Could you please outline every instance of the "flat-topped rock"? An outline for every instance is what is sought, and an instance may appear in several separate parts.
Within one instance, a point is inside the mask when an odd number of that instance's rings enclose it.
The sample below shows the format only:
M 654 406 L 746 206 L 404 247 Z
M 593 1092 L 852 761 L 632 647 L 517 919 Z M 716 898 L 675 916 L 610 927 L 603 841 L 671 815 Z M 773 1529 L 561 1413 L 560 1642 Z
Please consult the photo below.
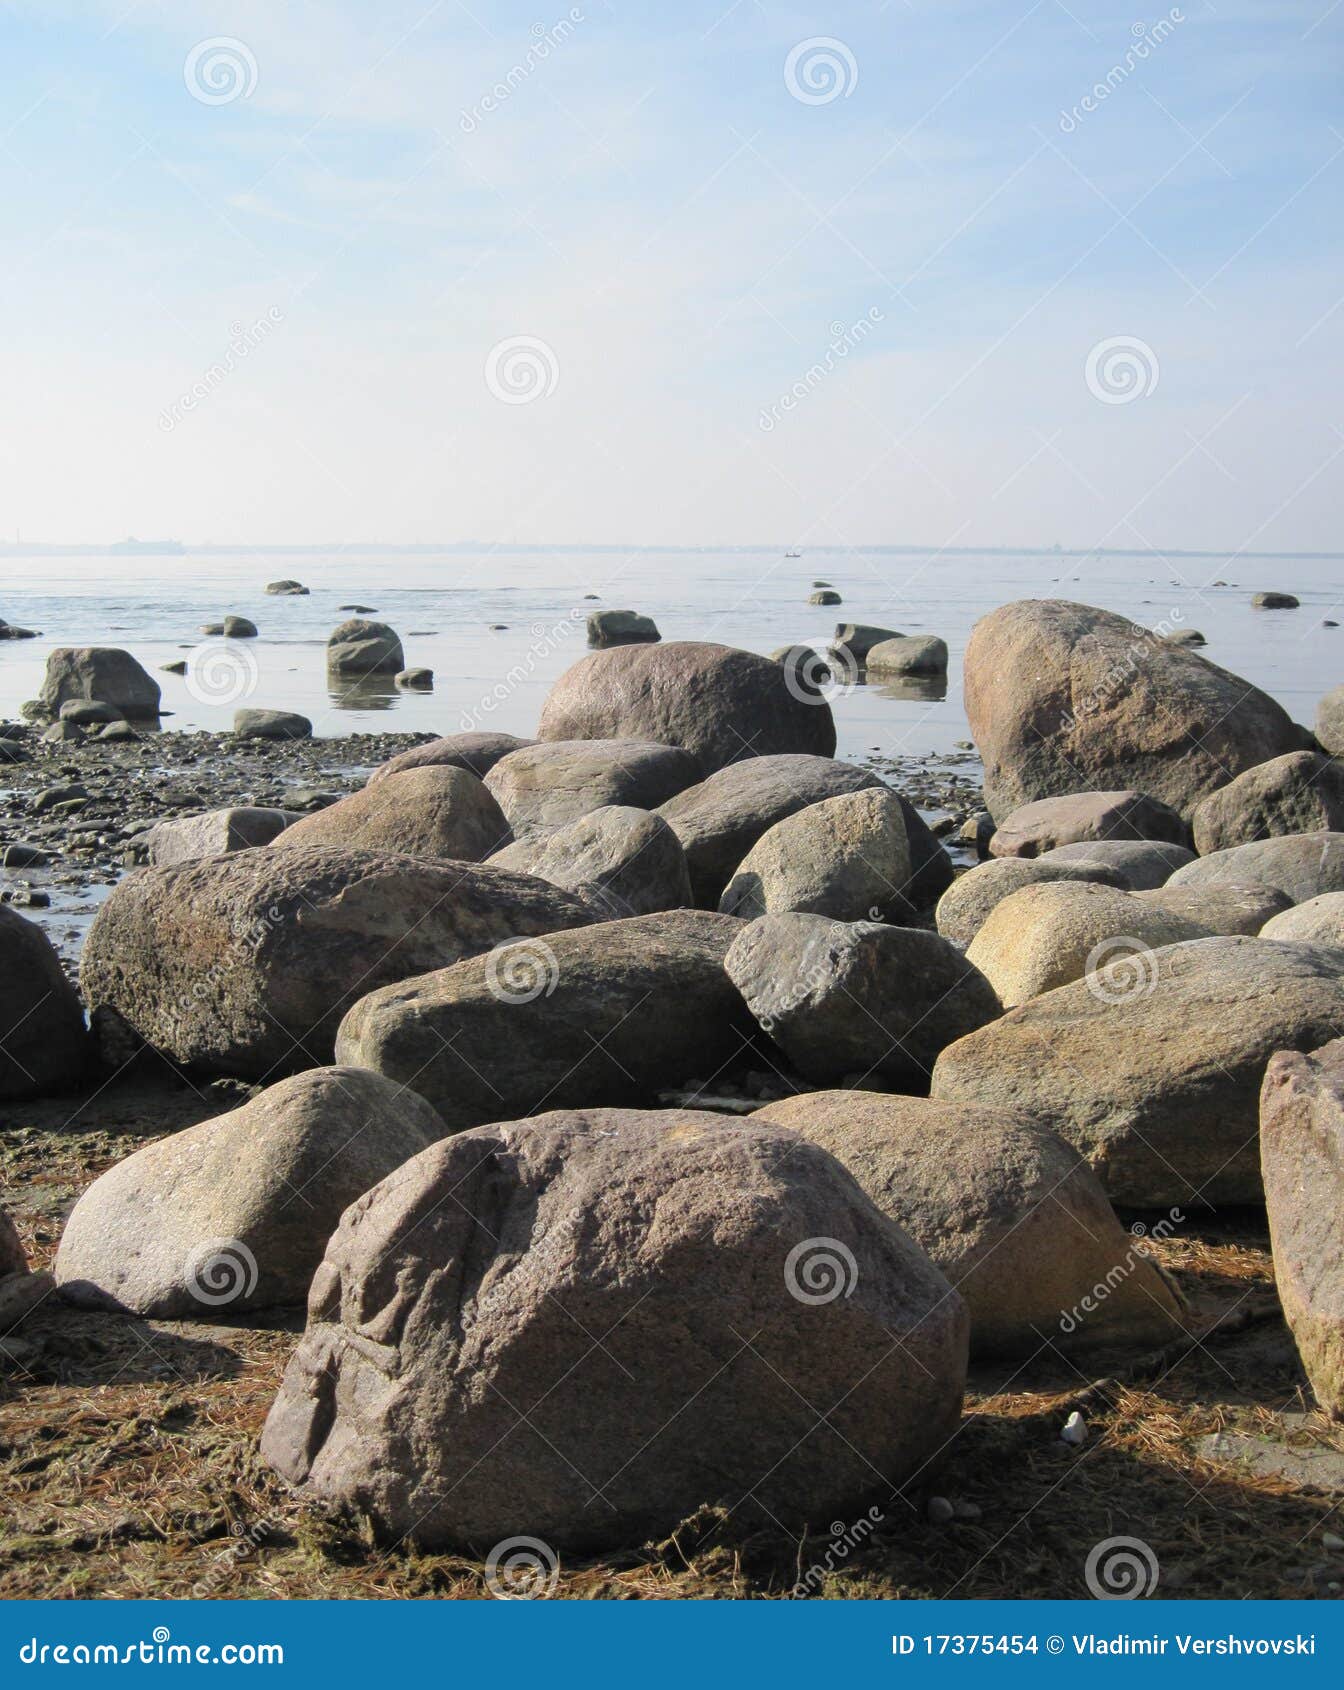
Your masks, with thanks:
M 700 780 L 699 764 L 690 753 L 676 746 L 622 738 L 540 741 L 515 751 L 495 763 L 484 779 L 515 833 L 521 836 L 549 831 L 576 820 L 594 809 L 615 805 L 651 810 Z
M 1037 857 L 1061 845 L 1117 840 L 1166 842 L 1189 847 L 1189 829 L 1180 815 L 1169 806 L 1133 790 L 1110 792 L 1072 793 L 1027 804 L 1007 815 L 996 829 L 988 847 L 994 857 Z
M 1191 816 L 1196 851 L 1202 856 L 1257 840 L 1283 835 L 1344 830 L 1344 765 L 1312 751 L 1297 751 L 1251 768 L 1202 801 Z
M 295 849 L 316 845 L 330 845 L 465 862 L 482 862 L 512 839 L 508 821 L 485 784 L 461 768 L 443 765 L 424 765 L 407 769 L 367 786 L 293 823 L 276 841 L 274 849 Z

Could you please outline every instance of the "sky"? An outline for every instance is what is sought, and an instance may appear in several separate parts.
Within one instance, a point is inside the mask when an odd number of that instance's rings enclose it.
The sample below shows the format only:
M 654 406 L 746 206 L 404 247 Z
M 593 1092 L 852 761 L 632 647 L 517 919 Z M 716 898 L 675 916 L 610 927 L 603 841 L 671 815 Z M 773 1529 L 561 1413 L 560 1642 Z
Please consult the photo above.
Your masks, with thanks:
M 0 1 L 0 174 L 6 217 L 0 295 L 9 327 L 2 366 L 11 425 L 0 433 L 0 537 L 76 543 L 144 536 L 238 545 L 322 542 L 714 545 L 1100 546 L 1274 551 L 1344 549 L 1343 4 L 1330 0 L 1200 0 L 1143 15 L 1081 0 L 916 0 L 812 5 L 450 0 Z

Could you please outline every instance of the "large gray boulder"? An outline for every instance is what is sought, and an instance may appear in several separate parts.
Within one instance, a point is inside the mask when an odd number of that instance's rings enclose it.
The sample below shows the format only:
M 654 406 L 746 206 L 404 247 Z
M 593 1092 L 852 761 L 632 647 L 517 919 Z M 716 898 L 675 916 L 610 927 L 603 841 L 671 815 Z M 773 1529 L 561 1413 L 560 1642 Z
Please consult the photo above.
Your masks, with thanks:
M 1040 861 L 1051 863 L 1087 862 L 1093 864 L 1103 864 L 1116 870 L 1129 890 L 1138 891 L 1155 889 L 1171 881 L 1178 870 L 1194 861 L 1194 853 L 1182 845 L 1160 841 L 1140 841 L 1111 839 L 1082 842 L 1058 846 L 1042 854 Z
M 899 922 L 913 913 L 911 849 L 899 795 L 880 786 L 839 795 L 805 807 L 771 826 L 742 860 L 720 899 L 720 911 L 746 919 L 788 911 L 801 911 L 848 921 L 867 919 Z
M 402 644 L 399 636 L 388 624 L 355 616 L 338 625 L 329 636 L 327 644 L 327 667 L 330 672 L 341 675 L 395 674 L 406 667 Z
M 71 700 L 99 701 L 112 707 L 120 716 L 132 721 L 151 720 L 159 715 L 161 692 L 158 684 L 130 653 L 118 648 L 87 647 L 81 648 L 55 648 L 48 656 L 44 680 L 37 698 L 48 716 L 58 717 L 63 704 Z
M 552 830 L 601 807 L 616 805 L 651 810 L 700 779 L 699 765 L 689 753 L 677 747 L 631 739 L 607 738 L 586 740 L 537 742 L 509 754 L 494 765 L 484 780 L 518 837 Z
M 663 804 L 658 812 L 677 834 L 686 853 L 696 903 L 715 908 L 729 879 L 756 842 L 776 823 L 810 805 L 844 793 L 881 788 L 882 782 L 872 773 L 827 757 L 798 755 L 760 756 L 722 769 Z
M 270 847 L 130 874 L 114 888 L 90 928 L 81 960 L 81 985 L 105 1053 L 120 1064 L 127 1056 L 127 1031 L 181 1065 L 257 1079 L 331 1062 L 337 1025 L 351 1003 L 381 985 L 439 968 L 510 939 L 585 924 L 595 917 L 586 905 L 544 882 L 493 868 L 330 846 Z
M 420 1090 L 454 1131 L 501 1116 L 520 1116 L 547 1108 L 654 1103 L 661 1092 L 714 1072 L 741 1049 L 751 1024 L 723 968 L 724 957 L 742 924 L 708 912 L 679 910 L 502 943 L 485 955 L 369 993 L 354 1004 L 341 1024 L 336 1045 L 338 1061 L 366 1067 Z
M 874 678 L 886 675 L 944 675 L 948 669 L 949 653 L 947 643 L 937 636 L 925 635 L 909 635 L 882 641 L 870 647 L 865 661 L 867 670 Z
M 959 1422 L 966 1353 L 966 1307 L 919 1248 L 877 1210 L 832 1156 L 771 1125 L 741 1125 L 692 1111 L 640 1113 L 599 1108 L 483 1127 L 439 1143 L 406 1164 L 347 1211 L 314 1282 L 307 1328 L 262 1432 L 262 1457 L 311 1500 L 369 1522 L 378 1540 L 483 1551 L 523 1532 L 555 1550 L 594 1550 L 661 1537 L 704 1506 L 732 1509 L 736 1527 L 800 1530 L 813 1522 L 852 1518 L 863 1502 L 913 1481 L 922 1486 Z
M 1265 1073 L 1260 1112 L 1260 1145 L 1276 1287 L 1283 1310 L 1319 1406 L 1334 1419 L 1344 1418 L 1344 1040 L 1337 1039 L 1312 1054 L 1279 1053 L 1272 1058 Z
M 1344 684 L 1334 688 L 1321 699 L 1317 707 L 1315 719 L 1315 736 L 1322 748 L 1333 757 L 1344 758 Z
M 1075 793 L 1035 801 L 1010 813 L 994 831 L 989 848 L 992 856 L 1033 858 L 1061 845 L 1112 840 L 1163 841 L 1185 847 L 1189 845 L 1189 829 L 1180 815 L 1169 806 L 1133 790 L 1110 792 Z
M 632 610 L 599 610 L 588 613 L 586 624 L 587 637 L 590 645 L 600 648 L 639 643 L 657 642 L 661 638 L 658 628 L 652 619 Z
M 6 905 L 0 903 L 0 1099 L 28 1098 L 71 1089 L 79 1083 L 85 1062 L 87 1037 L 82 1007 L 44 930 Z
M 1187 815 L 1203 797 L 1245 769 L 1304 746 L 1304 733 L 1268 695 L 1188 649 L 1175 647 L 1118 614 L 1060 600 L 1022 600 L 1000 607 L 974 625 L 964 659 L 965 702 L 972 735 L 985 763 L 985 801 L 997 822 L 1026 802 L 1080 790 L 1137 788 Z
M 1268 939 L 1321 944 L 1344 947 L 1344 891 L 1326 893 L 1286 909 L 1270 918 L 1260 929 L 1261 936 Z
M 1253 936 L 1260 933 L 1271 918 L 1292 907 L 1289 899 L 1272 887 L 1232 884 L 1216 886 L 1179 887 L 1169 884 L 1133 894 L 1141 903 L 1200 924 L 1210 934 L 1230 935 L 1241 934 Z
M 409 769 L 430 766 L 448 766 L 463 769 L 482 780 L 502 758 L 536 742 L 505 733 L 484 731 L 469 731 L 432 740 L 393 757 L 373 770 L 369 778 L 369 785 Z
M 472 774 L 453 766 L 429 765 L 406 770 L 365 787 L 295 822 L 276 839 L 274 848 L 287 850 L 316 845 L 329 845 L 479 863 L 511 840 L 510 824 L 486 786 Z
M 149 863 L 155 867 L 267 845 L 298 818 L 296 814 L 273 808 L 244 806 L 235 806 L 186 817 L 175 817 L 157 824 L 143 837 Z
M 1095 883 L 1057 882 L 1024 887 L 998 902 L 966 950 L 967 959 L 986 976 L 1006 1009 L 1108 967 L 1130 967 L 1133 956 L 1165 945 L 1212 936 L 1214 930 L 1197 921 L 1142 902 L 1139 894 Z
M 990 984 L 953 944 L 931 932 L 868 921 L 845 923 L 815 915 L 788 913 L 762 917 L 746 926 L 727 954 L 725 967 L 755 1018 L 800 1074 L 818 1086 L 874 1078 L 923 1088 L 927 1084 L 940 1049 L 999 1016 L 1000 1005 Z
M 533 836 L 505 847 L 490 859 L 493 866 L 536 876 L 580 897 L 612 919 L 689 906 L 692 901 L 688 869 L 682 845 L 666 822 L 646 810 L 625 806 L 603 806 L 546 835 Z
M 1022 1110 L 1078 1148 L 1095 1169 L 1112 1201 L 1142 1208 L 1261 1201 L 1256 1109 L 1265 1065 L 1277 1049 L 1313 1049 L 1334 1035 L 1344 1015 L 1344 976 L 1337 951 L 1246 937 L 1215 937 L 1149 951 L 1030 1001 L 944 1050 L 934 1072 L 932 1095 L 940 1100 Z
M 1295 903 L 1302 903 L 1328 892 L 1344 890 L 1344 831 L 1319 831 L 1311 833 L 1279 836 L 1217 851 L 1180 868 L 1168 881 L 1173 888 L 1187 889 L 1254 884 L 1277 890 Z
M 683 747 L 694 755 L 706 775 L 743 758 L 799 752 L 830 758 L 836 746 L 834 721 L 828 703 L 819 691 L 799 689 L 794 672 L 766 657 L 722 645 L 699 642 L 666 642 L 654 645 L 633 645 L 587 655 L 562 675 L 550 692 L 540 716 L 540 739 L 630 738 Z
M 1277 836 L 1344 829 L 1344 765 L 1314 752 L 1296 751 L 1251 768 L 1203 800 L 1194 811 L 1192 821 L 1195 849 L 1202 856 L 1249 842 Z
M 82 1306 L 124 1310 L 147 1317 L 231 1320 L 253 1309 L 305 1302 L 314 1273 L 343 1211 L 386 1175 L 444 1135 L 443 1122 L 415 1092 L 360 1069 L 327 1066 L 282 1080 L 239 1108 L 150 1144 L 108 1169 L 78 1200 L 62 1235 L 54 1272 L 65 1299 Z
M 1126 885 L 1119 871 L 1096 861 L 1069 862 L 1038 859 L 1004 858 L 978 864 L 958 877 L 938 901 L 935 916 L 938 933 L 956 943 L 968 946 L 998 903 L 1025 886 L 1059 882 L 1093 882 L 1115 887 Z
M 882 642 L 901 639 L 903 635 L 898 631 L 880 626 L 849 623 L 841 623 L 836 626 L 834 637 L 830 643 L 831 649 L 842 656 L 852 668 L 857 669 L 864 665 L 871 649 Z
M 859 1091 L 807 1093 L 768 1104 L 750 1118 L 769 1121 L 828 1151 L 849 1170 L 877 1207 L 921 1245 L 966 1301 L 971 1316 L 971 1355 L 1037 1355 L 1046 1341 L 1065 1349 L 1118 1344 L 1153 1347 L 1180 1334 L 1179 1301 L 1134 1236 L 1122 1229 L 1096 1177 L 1070 1145 L 1021 1117 L 999 1110 Z
M 237 709 L 234 716 L 232 731 L 235 738 L 245 740 L 268 740 L 291 741 L 312 738 L 313 722 L 301 713 L 267 708 L 249 707 Z

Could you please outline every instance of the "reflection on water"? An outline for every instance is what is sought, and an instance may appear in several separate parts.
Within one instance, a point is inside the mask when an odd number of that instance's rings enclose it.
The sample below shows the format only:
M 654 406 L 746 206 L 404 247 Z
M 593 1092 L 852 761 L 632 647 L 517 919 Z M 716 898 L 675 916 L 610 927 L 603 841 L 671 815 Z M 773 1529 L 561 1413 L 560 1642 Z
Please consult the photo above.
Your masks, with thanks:
M 943 675 L 892 677 L 880 681 L 872 680 L 867 682 L 868 691 L 875 696 L 897 700 L 932 702 L 943 702 L 947 696 L 947 676 Z
M 357 676 L 338 676 L 329 672 L 327 679 L 328 698 L 335 709 L 350 711 L 385 711 L 393 709 L 401 702 L 404 695 L 392 676 L 384 674 Z

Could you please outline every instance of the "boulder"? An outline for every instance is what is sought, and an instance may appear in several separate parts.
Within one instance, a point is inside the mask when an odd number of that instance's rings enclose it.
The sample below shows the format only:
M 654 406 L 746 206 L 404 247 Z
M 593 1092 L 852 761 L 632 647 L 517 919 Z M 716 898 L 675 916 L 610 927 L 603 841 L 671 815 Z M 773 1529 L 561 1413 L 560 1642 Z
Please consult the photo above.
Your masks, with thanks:
M 0 1207 L 0 1279 L 17 1274 L 26 1274 L 29 1270 L 26 1254 L 14 1223 L 6 1211 Z
M 395 677 L 396 685 L 407 690 L 432 690 L 434 682 L 434 671 L 426 667 L 415 667 L 399 672 Z
M 699 765 L 689 753 L 675 746 L 621 738 L 540 741 L 511 753 L 492 766 L 484 780 L 518 837 L 550 831 L 601 807 L 618 806 L 651 810 L 700 779 Z
M 724 768 L 663 804 L 658 812 L 675 831 L 685 850 L 696 904 L 714 908 L 740 862 L 770 827 L 807 806 L 844 793 L 883 786 L 873 773 L 823 756 L 779 755 L 756 757 Z
M 631 610 L 600 610 L 588 613 L 586 624 L 588 644 L 597 647 L 606 647 L 629 644 L 655 642 L 662 638 L 653 619 Z
M 0 641 L 15 641 L 31 639 L 38 637 L 37 631 L 8 623 L 0 618 Z
M 1295 595 L 1280 591 L 1263 591 L 1255 594 L 1252 600 L 1253 607 L 1263 609 L 1291 609 L 1299 607 L 1300 601 Z
M 52 1275 L 46 1272 L 31 1273 L 21 1241 L 10 1217 L 0 1208 L 0 1338 L 10 1332 L 54 1291 Z
M 310 738 L 313 732 L 313 723 L 300 713 L 258 708 L 242 708 L 235 712 L 232 731 L 236 738 L 247 740 L 294 740 Z
M 309 595 L 309 589 L 294 579 L 285 579 L 266 584 L 264 591 L 269 595 L 278 596 L 305 596 Z
M 793 1131 L 840 1160 L 879 1209 L 920 1245 L 968 1304 L 972 1356 L 1037 1355 L 1046 1340 L 1065 1349 L 1108 1344 L 1156 1347 L 1181 1335 L 1179 1301 L 1137 1240 L 1121 1227 L 1092 1170 L 1066 1142 L 1012 1112 L 851 1090 L 807 1093 L 771 1103 L 751 1116 Z
M 1060 882 L 1093 882 L 1121 888 L 1126 884 L 1116 869 L 1095 861 L 1060 862 L 1037 859 L 1004 858 L 979 864 L 957 877 L 938 902 L 935 917 L 938 933 L 964 947 L 971 942 L 998 903 L 1024 886 Z
M 1037 857 L 1058 846 L 1077 843 L 1119 840 L 1168 842 L 1188 848 L 1190 831 L 1181 816 L 1167 805 L 1134 791 L 1076 793 L 1035 801 L 1012 812 L 999 825 L 990 841 L 990 853 L 997 857 Z
M 1314 752 L 1298 750 L 1248 770 L 1203 800 L 1192 814 L 1194 845 L 1200 857 L 1252 841 L 1283 835 L 1344 830 L 1344 765 Z
M 718 903 L 722 912 L 750 920 L 768 913 L 798 911 L 827 916 L 844 922 L 864 919 L 899 921 L 911 916 L 911 856 L 903 809 L 897 794 L 882 786 L 842 794 L 805 807 L 771 826 L 743 858 Z
M 497 762 L 512 752 L 536 743 L 509 734 L 490 732 L 464 732 L 426 742 L 396 756 L 375 768 L 369 778 L 369 785 L 407 769 L 428 766 L 447 766 L 461 768 L 483 780 Z
M 327 664 L 329 672 L 345 675 L 394 674 L 406 668 L 401 639 L 387 623 L 356 617 L 342 622 L 330 634 L 327 644 Z
M 966 956 L 988 979 L 1006 1009 L 1102 969 L 1123 970 L 1142 965 L 1145 953 L 1157 947 L 1211 936 L 1213 930 L 1193 920 L 1140 902 L 1141 895 L 1092 882 L 1055 882 L 1024 887 L 998 902 L 967 948 Z
M 1207 643 L 1206 638 L 1200 631 L 1193 629 L 1178 629 L 1159 635 L 1166 642 L 1176 646 L 1193 647 L 1202 647 Z
M 833 650 L 848 657 L 855 668 L 864 665 L 871 649 L 882 642 L 903 638 L 900 632 L 879 626 L 848 623 L 837 624 L 831 644 Z
M 126 719 L 141 721 L 158 717 L 161 694 L 158 684 L 130 653 L 115 647 L 55 648 L 48 656 L 44 680 L 39 693 L 39 702 L 49 716 L 58 717 L 62 705 L 69 700 L 101 701 Z
M 1197 923 L 1213 935 L 1259 934 L 1268 920 L 1291 906 L 1290 901 L 1274 888 L 1250 885 L 1182 887 L 1169 885 L 1133 894 L 1142 903 Z
M 540 835 L 509 845 L 490 859 L 493 866 L 533 875 L 576 895 L 612 920 L 688 906 L 692 901 L 688 870 L 681 844 L 666 822 L 645 810 L 624 806 L 603 806 L 547 835 Z
M 476 1126 L 497 1116 L 520 1116 L 550 1108 L 654 1103 L 661 1091 L 682 1087 L 695 1076 L 715 1072 L 740 1050 L 750 1024 L 723 968 L 725 954 L 742 926 L 728 917 L 682 909 L 503 943 L 487 953 L 368 994 L 355 1003 L 339 1027 L 337 1060 L 368 1068 L 414 1087 L 438 1109 L 451 1131 Z
M 926 1476 L 959 1424 L 967 1335 L 966 1307 L 919 1248 L 877 1210 L 832 1156 L 771 1125 L 737 1125 L 701 1112 L 587 1109 L 492 1125 L 442 1141 L 403 1166 L 346 1212 L 312 1287 L 308 1326 L 263 1429 L 261 1455 L 309 1499 L 368 1521 L 377 1540 L 476 1552 L 526 1530 L 549 1550 L 585 1551 L 660 1538 L 705 1506 L 732 1510 L 736 1529 L 791 1530 L 854 1516 L 861 1504 Z
M 1257 1141 L 1257 1105 L 1265 1064 L 1276 1049 L 1313 1049 L 1334 1035 L 1344 1011 L 1344 978 L 1337 951 L 1229 935 L 1165 947 L 1032 1000 L 943 1050 L 935 1070 L 931 1095 L 942 1100 L 1021 1110 L 1074 1145 L 1090 1162 L 1113 1202 L 1138 1207 L 1259 1202 L 1262 1196 Z
M 1305 902 L 1327 892 L 1344 890 L 1344 831 L 1320 831 L 1275 837 L 1213 852 L 1179 869 L 1168 883 L 1175 888 L 1188 889 L 1254 884 L 1277 890 L 1296 904 Z
M 59 707 L 58 721 L 73 723 L 80 726 L 88 726 L 122 720 L 122 712 L 112 705 L 100 700 L 68 699 Z
M 838 605 L 843 601 L 839 592 L 831 589 L 820 589 L 812 592 L 807 601 L 809 605 L 818 606 L 833 606 Z
M 106 1053 L 125 1061 L 126 1029 L 180 1065 L 254 1078 L 330 1063 L 337 1025 L 350 1003 L 378 986 L 436 969 L 509 939 L 585 924 L 594 918 L 589 907 L 543 882 L 491 868 L 332 846 L 272 847 L 132 873 L 113 889 L 91 926 L 82 955 L 81 985 Z
M 986 805 L 998 821 L 1026 802 L 1081 790 L 1135 788 L 1188 815 L 1201 798 L 1247 768 L 1303 746 L 1304 734 L 1277 703 L 1244 680 L 1219 668 L 1194 651 L 1172 646 L 1125 618 L 1091 607 L 1055 600 L 1023 600 L 999 608 L 974 625 L 964 660 L 965 703 L 973 738 L 984 760 Z
M 78 1084 L 84 1067 L 87 1038 L 82 1007 L 44 930 L 5 904 L 0 904 L 0 1099 L 28 1098 L 67 1091 Z
M 256 624 L 248 618 L 237 615 L 226 615 L 223 620 L 222 633 L 227 638 L 241 639 L 258 637 L 258 630 Z
M 747 925 L 728 952 L 724 966 L 756 1019 L 800 1074 L 818 1086 L 869 1077 L 924 1089 L 940 1049 L 1000 1015 L 1000 1005 L 989 983 L 950 942 L 931 932 L 868 921 L 845 923 L 806 913 L 767 915 Z
M 404 1162 L 444 1136 L 442 1120 L 415 1092 L 356 1068 L 327 1067 L 292 1076 L 268 1088 L 239 1108 L 149 1144 L 107 1170 L 79 1199 L 65 1226 L 54 1269 L 64 1299 L 80 1306 L 121 1310 L 156 1319 L 232 1320 L 254 1309 L 303 1303 L 332 1233 L 347 1207 Z
M 1320 1407 L 1334 1419 L 1344 1418 L 1344 1040 L 1337 1039 L 1312 1054 L 1276 1053 L 1266 1069 L 1260 1107 L 1260 1144 L 1276 1289 L 1305 1370 Z
M 927 635 L 898 636 L 878 643 L 869 648 L 865 665 L 872 675 L 899 674 L 945 674 L 948 666 L 949 654 L 947 644 L 939 637 Z
M 1344 891 L 1336 891 L 1315 897 L 1273 916 L 1260 930 L 1262 938 L 1344 947 Z
M 148 862 L 155 867 L 267 845 L 298 818 L 296 814 L 275 808 L 255 807 L 230 807 L 186 817 L 176 817 L 157 824 L 143 836 Z
M 1344 758 L 1344 685 L 1339 685 L 1324 696 L 1318 703 L 1315 720 L 1315 736 L 1321 747 L 1333 757 Z
M 1137 841 L 1113 839 L 1081 842 L 1058 846 L 1042 854 L 1041 860 L 1052 863 L 1085 862 L 1104 865 L 1114 869 L 1121 877 L 1128 889 L 1135 891 L 1150 890 L 1167 884 L 1180 869 L 1194 861 L 1194 853 L 1182 845 L 1159 841 Z
M 361 789 L 293 823 L 276 841 L 276 848 L 295 849 L 318 844 L 465 862 L 481 862 L 511 839 L 508 821 L 485 785 L 472 774 L 452 766 L 432 765 L 409 769 Z
M 760 655 L 717 644 L 698 642 L 663 642 L 589 654 L 564 673 L 552 688 L 541 713 L 540 739 L 633 738 L 681 747 L 694 755 L 707 775 L 747 757 L 802 752 L 830 758 L 836 746 L 834 720 L 825 697 L 801 694 L 787 683 L 790 671 Z

